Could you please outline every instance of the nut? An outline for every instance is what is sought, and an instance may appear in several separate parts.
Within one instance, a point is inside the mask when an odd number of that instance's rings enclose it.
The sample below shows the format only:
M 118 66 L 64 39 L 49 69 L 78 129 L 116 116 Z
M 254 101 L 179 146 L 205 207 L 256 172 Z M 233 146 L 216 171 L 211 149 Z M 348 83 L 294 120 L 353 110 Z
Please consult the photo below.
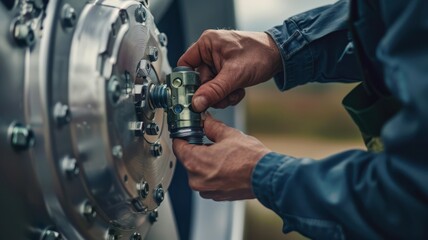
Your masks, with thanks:
M 90 203 L 89 202 L 85 202 L 82 207 L 82 213 L 88 220 L 92 220 L 93 219 L 97 216 L 97 213 L 94 206 Z
M 149 192 L 149 184 L 145 181 L 140 182 L 142 183 L 137 183 L 136 186 L 139 196 L 144 199 L 148 196 Z
M 14 26 L 13 29 L 13 37 L 19 46 L 32 46 L 35 42 L 35 35 L 33 30 L 30 25 L 19 20 L 17 21 L 16 21 Z
M 148 135 L 157 135 L 159 134 L 160 130 L 159 126 L 155 123 L 148 123 L 145 130 Z
M 158 39 L 162 47 L 166 47 L 168 43 L 167 35 L 165 33 L 161 33 L 158 35 Z
M 70 110 L 68 106 L 59 102 L 57 102 L 54 107 L 54 117 L 56 122 L 58 126 L 62 126 L 69 123 L 71 120 L 71 114 Z
M 59 240 L 63 239 L 61 234 L 59 232 L 52 230 L 44 230 L 42 234 L 42 238 L 40 239 L 45 240 Z
M 142 23 L 146 21 L 147 17 L 147 13 L 145 9 L 141 4 L 140 6 L 136 8 L 135 13 L 135 20 L 140 23 Z
M 151 150 L 151 154 L 155 157 L 160 157 L 162 154 L 163 148 L 162 150 L 162 145 L 159 143 L 153 143 L 155 144 L 151 145 L 150 150 Z
M 17 150 L 23 150 L 28 149 L 28 148 L 33 146 L 35 141 L 34 138 L 34 134 L 30 127 L 25 126 L 19 123 L 12 123 L 9 132 L 10 130 L 11 146 Z
M 164 199 L 164 191 L 162 187 L 162 185 L 158 185 L 160 186 L 154 190 L 154 196 L 153 196 L 155 201 L 159 206 L 161 203 Z
M 144 123 L 139 121 L 135 121 L 137 122 L 130 122 L 128 127 L 129 129 L 129 130 L 133 131 L 135 136 L 138 137 L 140 137 L 144 135 Z
M 140 233 L 135 232 L 131 235 L 130 240 L 142 240 L 142 237 Z
M 159 210 L 155 209 L 151 212 L 150 212 L 149 216 L 149 220 L 152 224 L 157 221 L 158 217 L 159 213 L 158 215 L 158 211 Z
M 148 54 L 150 61 L 154 62 L 158 60 L 158 49 L 155 47 L 149 47 L 149 54 Z
M 65 171 L 68 176 L 78 175 L 80 171 L 78 166 L 77 161 L 75 158 L 71 158 L 68 156 L 67 156 L 62 159 L 62 167 L 64 171 Z
M 75 25 L 76 21 L 76 14 L 75 9 L 68 4 L 66 4 L 63 6 L 61 19 L 63 28 L 71 28 Z

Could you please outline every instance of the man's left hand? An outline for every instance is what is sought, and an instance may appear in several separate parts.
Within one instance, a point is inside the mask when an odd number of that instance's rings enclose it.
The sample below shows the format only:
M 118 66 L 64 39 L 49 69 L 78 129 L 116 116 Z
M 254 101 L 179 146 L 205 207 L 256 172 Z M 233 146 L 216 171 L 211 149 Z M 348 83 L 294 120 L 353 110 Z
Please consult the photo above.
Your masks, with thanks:
M 183 164 L 188 171 L 189 179 L 189 184 L 192 189 L 199 192 L 202 197 L 218 201 L 247 199 L 254 198 L 251 182 L 251 174 L 257 162 L 265 155 L 271 151 L 255 138 L 244 134 L 236 129 L 228 127 L 223 123 L 208 116 L 204 124 L 205 135 L 214 143 L 210 145 L 193 145 L 184 140 L 178 139 L 174 139 L 173 144 L 173 149 L 176 156 Z

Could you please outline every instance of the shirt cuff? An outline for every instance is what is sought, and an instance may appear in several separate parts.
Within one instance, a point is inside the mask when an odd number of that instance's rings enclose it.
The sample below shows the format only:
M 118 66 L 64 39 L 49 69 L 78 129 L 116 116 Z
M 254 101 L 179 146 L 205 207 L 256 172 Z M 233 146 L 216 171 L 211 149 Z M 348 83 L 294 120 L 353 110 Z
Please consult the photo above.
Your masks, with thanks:
M 286 20 L 283 25 L 274 27 L 266 31 L 266 32 L 274 41 L 281 55 L 283 67 L 283 72 L 277 74 L 274 78 L 277 87 L 282 91 L 290 89 L 296 86 L 304 84 L 310 81 L 313 75 L 314 69 L 314 59 L 310 48 L 306 47 L 309 43 L 296 23 L 292 20 Z
M 282 179 L 287 178 L 286 175 L 290 176 L 300 161 L 298 159 L 272 152 L 265 155 L 256 165 L 252 173 L 252 186 L 253 192 L 257 199 L 266 207 L 280 214 L 280 208 L 275 202 L 275 193 L 274 188 L 276 179 Z M 284 181 L 283 185 L 287 184 Z M 278 177 L 279 174 L 282 177 Z

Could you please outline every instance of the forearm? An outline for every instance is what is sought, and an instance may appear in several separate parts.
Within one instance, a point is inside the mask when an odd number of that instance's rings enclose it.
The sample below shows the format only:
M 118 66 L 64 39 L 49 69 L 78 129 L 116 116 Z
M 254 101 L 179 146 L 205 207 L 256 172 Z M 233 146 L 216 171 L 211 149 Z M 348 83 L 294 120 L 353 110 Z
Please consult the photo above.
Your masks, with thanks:
M 409 162 L 405 159 L 362 151 L 354 150 L 346 152 L 318 161 L 307 159 L 297 159 L 282 155 L 271 153 L 265 156 L 257 165 L 253 173 L 253 189 L 256 196 L 264 205 L 277 213 L 284 221 L 284 232 L 293 231 L 298 231 L 307 236 L 322 239 L 332 239 L 343 234 L 354 239 L 373 239 L 382 237 L 402 238 L 406 236 L 413 239 L 426 235 L 425 224 L 428 220 L 428 210 L 425 203 L 421 201 L 421 192 L 415 190 L 428 179 L 421 178 L 424 168 L 418 170 L 415 163 Z

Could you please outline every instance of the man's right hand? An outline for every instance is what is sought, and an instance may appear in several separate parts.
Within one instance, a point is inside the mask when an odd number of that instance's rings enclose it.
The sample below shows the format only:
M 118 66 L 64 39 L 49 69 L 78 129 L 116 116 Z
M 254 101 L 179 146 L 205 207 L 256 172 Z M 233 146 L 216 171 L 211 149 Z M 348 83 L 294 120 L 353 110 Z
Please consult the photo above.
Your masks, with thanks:
M 205 110 L 209 107 L 222 108 L 239 103 L 245 95 L 244 88 L 255 85 L 268 80 L 275 74 L 282 71 L 282 62 L 280 54 L 274 42 L 267 33 L 259 32 L 248 32 L 224 30 L 207 30 L 201 36 L 183 55 L 179 60 L 177 65 L 190 67 L 199 71 L 202 84 L 193 97 L 192 106 L 195 111 L 201 112 Z

